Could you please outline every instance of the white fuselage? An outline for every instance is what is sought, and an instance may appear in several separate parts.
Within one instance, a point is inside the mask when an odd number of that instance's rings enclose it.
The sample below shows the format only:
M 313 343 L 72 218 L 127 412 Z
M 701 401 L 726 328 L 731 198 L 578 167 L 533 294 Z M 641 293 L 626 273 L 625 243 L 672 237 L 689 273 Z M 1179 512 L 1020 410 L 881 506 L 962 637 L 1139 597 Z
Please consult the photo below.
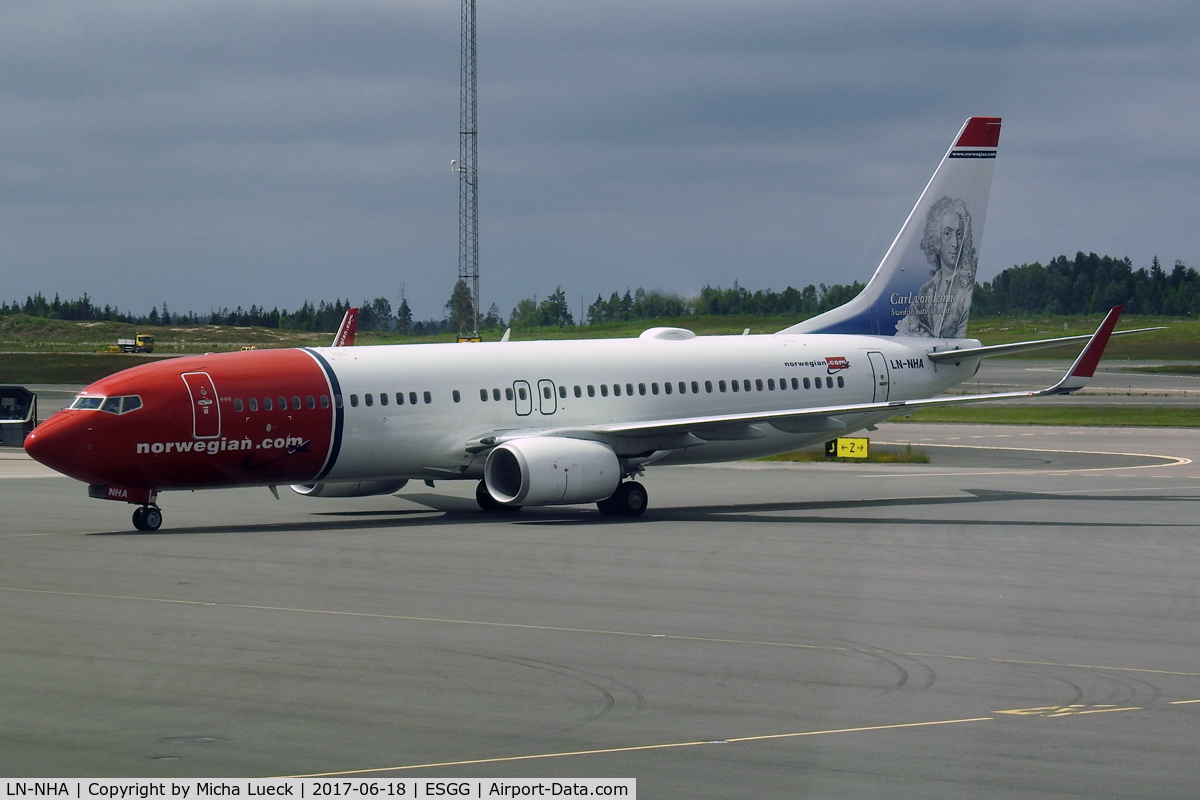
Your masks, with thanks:
M 913 399 L 935 395 L 975 374 L 979 361 L 936 365 L 924 356 L 931 351 L 976 346 L 977 341 L 825 334 L 792 334 L 674 338 L 673 329 L 656 329 L 637 339 L 410 345 L 318 349 L 338 377 L 345 413 L 341 452 L 326 481 L 344 481 L 380 477 L 479 478 L 485 454 L 466 450 L 467 443 L 495 432 L 542 432 L 618 422 L 635 422 Z M 648 436 L 623 440 L 617 455 L 647 463 L 714 462 L 783 452 L 844 435 L 893 415 L 885 412 L 843 415 L 817 429 L 788 432 L 769 423 L 735 426 L 704 441 L 674 447 L 668 438 Z

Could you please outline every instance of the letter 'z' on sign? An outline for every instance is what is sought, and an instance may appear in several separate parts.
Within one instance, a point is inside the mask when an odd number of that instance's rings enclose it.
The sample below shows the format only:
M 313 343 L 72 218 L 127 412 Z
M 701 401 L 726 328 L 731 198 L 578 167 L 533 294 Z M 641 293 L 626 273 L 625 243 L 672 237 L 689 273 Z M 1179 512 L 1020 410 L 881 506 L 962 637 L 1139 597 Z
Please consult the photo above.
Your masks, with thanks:
M 826 442 L 825 452 L 827 457 L 867 459 L 869 455 L 869 438 L 859 437 L 844 437 Z
M 190 396 L 193 415 L 193 437 L 197 439 L 208 439 L 219 438 L 221 429 L 219 404 L 214 384 L 208 373 L 198 372 L 194 373 L 186 373 L 181 376 L 187 387 Z

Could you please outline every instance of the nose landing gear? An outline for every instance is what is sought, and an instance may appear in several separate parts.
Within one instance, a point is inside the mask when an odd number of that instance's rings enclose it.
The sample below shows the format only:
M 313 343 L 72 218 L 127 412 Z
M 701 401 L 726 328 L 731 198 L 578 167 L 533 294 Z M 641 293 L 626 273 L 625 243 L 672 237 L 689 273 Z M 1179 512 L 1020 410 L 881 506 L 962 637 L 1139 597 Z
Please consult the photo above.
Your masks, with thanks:
M 138 508 L 133 512 L 132 519 L 134 525 L 137 530 L 150 531 L 158 530 L 162 523 L 162 512 L 157 506 L 151 505 L 146 505 Z

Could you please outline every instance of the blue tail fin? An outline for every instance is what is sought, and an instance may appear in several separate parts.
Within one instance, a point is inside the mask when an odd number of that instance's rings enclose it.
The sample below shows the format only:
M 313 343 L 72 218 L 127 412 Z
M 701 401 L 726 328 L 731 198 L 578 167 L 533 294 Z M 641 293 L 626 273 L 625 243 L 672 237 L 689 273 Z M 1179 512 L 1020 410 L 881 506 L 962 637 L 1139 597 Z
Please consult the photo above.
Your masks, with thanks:
M 865 289 L 850 302 L 786 329 L 783 333 L 838 333 L 956 339 L 965 337 L 977 266 L 977 250 L 981 237 L 1002 120 L 994 117 L 972 117 L 966 121 Z

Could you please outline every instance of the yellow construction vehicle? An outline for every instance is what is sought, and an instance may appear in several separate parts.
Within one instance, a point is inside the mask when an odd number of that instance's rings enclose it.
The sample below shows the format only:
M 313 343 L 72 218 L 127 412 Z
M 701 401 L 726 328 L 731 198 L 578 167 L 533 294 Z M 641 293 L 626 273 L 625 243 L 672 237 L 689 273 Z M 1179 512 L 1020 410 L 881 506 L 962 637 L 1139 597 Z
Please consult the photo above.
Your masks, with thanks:
M 154 349 L 154 336 L 149 334 L 142 334 L 138 333 L 134 339 L 122 338 L 117 339 L 117 346 L 122 353 L 151 353 Z M 108 352 L 112 352 L 111 345 Z

